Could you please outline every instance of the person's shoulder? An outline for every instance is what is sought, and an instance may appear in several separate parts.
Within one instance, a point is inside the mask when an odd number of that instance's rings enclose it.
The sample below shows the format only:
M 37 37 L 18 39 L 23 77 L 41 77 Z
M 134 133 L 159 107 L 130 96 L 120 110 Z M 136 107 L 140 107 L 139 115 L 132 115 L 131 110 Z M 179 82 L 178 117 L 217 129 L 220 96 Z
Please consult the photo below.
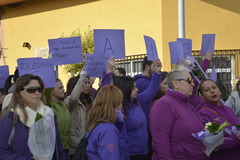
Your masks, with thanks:
M 98 124 L 98 126 L 93 130 L 97 130 L 95 131 L 103 133 L 110 132 L 118 132 L 118 130 L 114 124 L 110 123 L 102 123 Z
M 5 115 L 5 116 L 0 119 L 0 123 L 6 123 L 4 124 L 8 125 L 8 123 L 12 123 L 13 121 L 14 113 L 10 111 Z
M 141 80 L 149 80 L 150 78 L 144 75 L 140 74 L 136 75 L 134 77 L 136 81 Z

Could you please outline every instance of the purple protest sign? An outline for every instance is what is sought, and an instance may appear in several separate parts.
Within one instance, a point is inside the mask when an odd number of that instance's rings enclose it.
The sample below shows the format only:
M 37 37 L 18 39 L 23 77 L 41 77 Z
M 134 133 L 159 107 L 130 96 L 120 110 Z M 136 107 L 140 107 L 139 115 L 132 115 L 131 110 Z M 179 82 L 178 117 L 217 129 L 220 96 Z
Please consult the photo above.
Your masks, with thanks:
M 200 54 L 203 55 L 204 55 L 208 52 L 211 52 L 209 53 L 214 54 L 214 52 L 215 38 L 216 34 L 203 34 L 202 37 L 202 44 Z
M 209 78 L 210 76 L 210 79 L 216 82 L 217 78 L 217 75 L 215 65 L 214 65 L 212 69 L 212 73 L 211 71 Z
M 187 67 L 193 75 L 196 80 L 197 80 L 199 84 L 204 80 L 208 79 L 208 77 L 205 72 L 204 72 L 199 64 L 193 56 L 190 56 L 185 59 L 185 63 Z
M 94 51 L 96 56 L 100 57 L 104 57 L 108 59 L 111 57 L 113 57 L 116 59 L 124 59 L 125 57 L 125 47 L 124 34 L 124 30 L 107 30 L 95 29 L 94 32 Z
M 107 67 L 107 65 L 108 59 L 104 58 L 102 58 L 100 59 L 95 56 L 95 54 L 86 54 L 86 60 L 84 69 L 87 73 L 87 76 L 90 77 L 102 77 L 103 70 L 104 71 L 106 71 Z
M 183 47 L 184 54 L 184 58 L 188 58 L 187 57 L 192 55 L 192 40 L 190 39 L 177 38 L 177 41 L 181 42 Z
M 158 54 L 155 41 L 151 37 L 147 36 L 144 35 L 144 37 L 147 53 L 147 59 L 150 61 L 155 61 L 159 60 L 158 55 Z
M 174 42 L 169 42 L 170 53 L 171 59 L 171 64 L 176 64 L 180 62 L 180 60 L 184 59 L 184 54 L 183 47 L 181 42 L 176 41 Z
M 49 50 L 50 54 L 52 54 L 53 60 L 54 65 L 58 65 L 69 64 L 78 63 L 82 62 L 82 50 L 81 41 L 80 37 L 71 37 L 69 38 L 50 39 L 48 40 Z
M 53 61 L 52 59 L 31 58 L 22 58 L 17 60 L 19 73 L 20 76 L 26 74 L 31 74 L 39 76 L 44 82 L 46 88 L 55 87 L 56 85 L 56 77 L 55 77 Z
M 9 75 L 9 67 L 6 65 L 2 66 L 0 66 L 0 88 L 4 88 L 5 82 Z

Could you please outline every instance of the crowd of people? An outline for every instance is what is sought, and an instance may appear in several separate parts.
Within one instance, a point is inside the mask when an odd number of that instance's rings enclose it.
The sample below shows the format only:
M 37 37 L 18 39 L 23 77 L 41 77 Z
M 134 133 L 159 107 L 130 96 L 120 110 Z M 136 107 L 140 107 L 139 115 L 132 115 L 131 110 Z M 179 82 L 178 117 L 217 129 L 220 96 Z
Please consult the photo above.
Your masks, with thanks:
M 86 148 L 86 155 L 89 160 L 200 160 L 238 160 L 240 156 L 240 144 L 239 135 L 224 133 L 224 142 L 215 148 L 209 157 L 204 151 L 206 147 L 200 140 L 191 135 L 204 130 L 205 124 L 209 122 L 214 122 L 220 125 L 225 122 L 229 124 L 226 128 L 231 130 L 233 126 L 240 125 L 240 80 L 236 85 L 235 90 L 226 102 L 221 100 L 221 93 L 215 81 L 208 79 L 198 82 L 187 68 L 182 60 L 173 70 L 168 72 L 162 71 L 162 61 L 149 61 L 146 56 L 143 60 L 143 72 L 133 77 L 127 76 L 124 68 L 115 68 L 115 61 L 113 57 L 108 60 L 107 70 L 102 74 L 101 84 L 97 90 L 92 87 L 95 78 L 88 77 L 84 69 L 75 77 L 70 78 L 67 84 L 65 93 L 63 84 L 60 79 L 56 79 L 56 86 L 52 88 L 45 88 L 44 83 L 40 77 L 29 74 L 19 76 L 18 70 L 6 80 L 5 87 L 0 90 L 0 103 L 1 107 L 0 122 L 0 160 L 72 160 L 80 142 L 84 137 L 88 137 L 88 142 Z M 207 70 L 211 62 L 211 54 L 207 53 L 201 65 L 203 71 Z

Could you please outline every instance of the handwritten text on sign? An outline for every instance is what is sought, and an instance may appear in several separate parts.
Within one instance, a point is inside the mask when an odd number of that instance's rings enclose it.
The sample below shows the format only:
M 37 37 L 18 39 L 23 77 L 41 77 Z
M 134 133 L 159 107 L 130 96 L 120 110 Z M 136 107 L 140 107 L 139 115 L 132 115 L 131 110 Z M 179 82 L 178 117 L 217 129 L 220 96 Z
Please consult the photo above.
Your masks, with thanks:
M 46 88 L 47 87 L 54 87 L 56 86 L 56 82 L 55 78 L 54 67 L 53 63 L 51 59 L 50 59 L 32 58 L 23 58 L 17 60 L 18 64 L 19 74 L 20 76 L 26 74 L 31 74 L 39 76 L 44 82 Z
M 50 54 L 52 54 L 54 61 L 54 65 L 70 64 L 82 62 L 82 50 L 81 41 L 80 37 L 73 37 L 69 38 L 51 39 L 48 40 Z

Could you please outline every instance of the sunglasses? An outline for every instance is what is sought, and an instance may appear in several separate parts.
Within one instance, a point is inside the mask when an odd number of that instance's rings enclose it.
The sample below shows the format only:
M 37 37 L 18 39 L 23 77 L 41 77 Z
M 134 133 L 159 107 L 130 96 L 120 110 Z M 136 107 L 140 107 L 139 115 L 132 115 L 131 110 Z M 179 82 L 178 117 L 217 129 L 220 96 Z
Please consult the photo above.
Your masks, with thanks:
M 27 93 L 32 94 L 36 92 L 37 90 L 40 94 L 41 92 L 42 94 L 43 90 L 40 86 L 33 86 L 31 87 L 24 88 L 21 90 L 25 90 Z
M 174 80 L 181 81 L 185 81 L 189 83 L 189 84 L 193 83 L 194 79 L 193 81 L 193 78 L 188 78 L 186 79 L 176 79 Z

